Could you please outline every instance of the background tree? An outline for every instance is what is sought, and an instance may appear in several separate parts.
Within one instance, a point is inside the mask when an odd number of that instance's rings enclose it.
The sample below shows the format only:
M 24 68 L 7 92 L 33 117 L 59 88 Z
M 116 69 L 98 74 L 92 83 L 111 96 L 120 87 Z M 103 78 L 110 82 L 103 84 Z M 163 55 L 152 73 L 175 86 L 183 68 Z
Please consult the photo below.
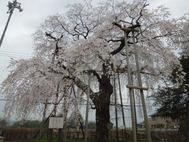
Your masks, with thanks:
M 185 75 L 184 81 L 178 85 L 176 79 L 177 74 L 181 71 L 177 68 L 174 69 L 172 73 L 172 76 L 167 80 L 167 86 L 164 87 L 160 86 L 156 94 L 157 95 L 152 96 L 155 102 L 155 103 L 158 107 L 155 114 L 153 115 L 157 116 L 156 115 L 164 117 L 171 117 L 171 118 L 180 122 L 180 131 L 182 135 L 182 138 L 186 139 L 184 141 L 184 142 L 188 142 L 189 141 L 188 137 L 189 129 L 189 122 L 188 124 L 189 116 L 189 68 L 188 64 L 189 62 L 189 58 L 184 56 L 182 56 L 180 60 L 183 70 L 186 74 Z
M 60 102 L 64 104 L 72 103 L 74 108 L 79 111 L 78 103 L 78 98 L 85 98 L 88 88 L 90 89 L 90 96 L 91 102 L 96 110 L 96 137 L 99 142 L 108 142 L 108 134 L 107 125 L 110 121 L 110 102 L 113 91 L 113 75 L 119 72 L 122 82 L 122 86 L 127 84 L 127 78 L 125 74 L 127 71 L 124 48 L 125 44 L 123 32 L 120 28 L 125 26 L 134 29 L 140 29 L 139 33 L 135 34 L 135 39 L 137 43 L 137 51 L 139 55 L 140 69 L 145 85 L 152 89 L 154 84 L 158 82 L 161 76 L 169 76 L 174 66 L 181 67 L 179 61 L 172 51 L 175 50 L 164 41 L 172 43 L 170 39 L 178 33 L 177 28 L 178 21 L 184 19 L 185 17 L 178 19 L 170 19 L 168 10 L 162 6 L 152 10 L 147 9 L 148 3 L 144 0 L 135 0 L 129 3 L 109 0 L 100 4 L 95 7 L 90 2 L 82 4 L 78 3 L 69 6 L 67 12 L 63 15 L 58 15 L 50 16 L 40 27 L 34 35 L 36 57 L 28 60 L 22 60 L 11 62 L 14 68 L 8 77 L 2 84 L 2 90 L 6 96 L 11 101 L 6 103 L 5 111 L 9 114 L 14 111 L 21 116 L 27 116 L 26 114 L 41 110 L 42 106 L 40 102 L 44 103 L 47 100 L 54 102 L 58 99 L 65 98 Z M 131 59 L 131 67 L 134 74 L 133 79 L 136 84 L 136 81 L 134 61 L 131 32 L 127 32 L 129 48 L 129 55 Z M 75 95 L 68 95 L 71 91 L 73 85 L 76 91 Z M 92 83 L 88 86 L 87 79 L 91 76 Z M 67 107 L 67 111 L 61 111 L 62 114 L 72 110 Z M 67 92 L 63 91 L 66 86 Z M 61 87 L 57 90 L 57 86 Z M 59 95 L 57 98 L 57 92 Z
M 10 126 L 13 128 L 40 128 L 42 126 L 42 122 L 38 120 L 19 120 L 21 121 L 17 121 Z
M 8 120 L 4 118 L 0 118 L 0 129 L 1 129 L 8 126 Z
M 168 44 L 176 49 L 176 53 L 180 55 L 179 59 L 183 69 L 179 69 L 179 67 L 175 66 L 174 70 L 172 72 L 171 76 L 165 79 L 165 83 L 164 87 L 159 87 L 157 92 L 156 95 L 152 96 L 155 100 L 155 104 L 159 107 L 154 115 L 158 115 L 166 117 L 171 117 L 171 118 L 179 121 L 180 123 L 180 128 L 179 130 L 181 134 L 181 138 L 183 138 L 185 142 L 189 142 L 189 134 L 188 136 L 189 126 L 188 122 L 189 116 L 189 109 L 188 105 L 189 97 L 188 95 L 189 91 L 189 69 L 188 65 L 189 61 L 189 45 L 189 41 L 188 36 L 189 38 L 188 32 L 189 34 L 188 27 L 188 21 L 189 15 L 185 14 L 184 18 L 180 20 L 175 20 L 176 23 L 177 21 L 177 26 L 176 24 L 177 29 L 175 33 L 175 35 L 170 38 L 171 42 L 167 42 Z M 177 77 L 180 76 L 179 75 L 185 78 L 182 79 Z M 184 74 L 184 76 L 180 74 L 183 74 L 183 73 L 180 72 L 184 72 Z
M 7 119 L 3 118 L 0 118 L 0 137 L 2 134 L 2 128 L 4 128 L 8 126 L 8 123 Z
M 96 129 L 96 123 L 91 121 L 91 122 L 88 123 L 88 128 L 91 129 Z

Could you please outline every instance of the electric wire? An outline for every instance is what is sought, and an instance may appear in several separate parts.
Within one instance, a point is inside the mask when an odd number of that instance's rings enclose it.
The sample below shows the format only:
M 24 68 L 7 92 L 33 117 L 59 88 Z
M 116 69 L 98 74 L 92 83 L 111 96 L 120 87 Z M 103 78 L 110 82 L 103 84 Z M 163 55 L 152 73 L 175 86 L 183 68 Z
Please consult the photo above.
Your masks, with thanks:
M 31 58 L 35 56 L 33 55 L 28 53 L 24 53 L 9 51 L 0 51 L 0 57 L 13 58 L 13 59 L 16 58 Z

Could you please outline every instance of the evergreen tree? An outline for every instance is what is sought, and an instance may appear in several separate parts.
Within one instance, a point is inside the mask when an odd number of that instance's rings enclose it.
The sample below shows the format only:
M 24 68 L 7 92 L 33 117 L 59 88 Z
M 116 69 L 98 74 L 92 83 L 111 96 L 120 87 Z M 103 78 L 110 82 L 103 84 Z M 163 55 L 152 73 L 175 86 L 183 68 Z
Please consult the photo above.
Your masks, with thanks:
M 170 117 L 175 120 L 178 120 L 180 125 L 180 129 L 179 129 L 183 139 L 184 139 L 184 142 L 188 142 L 189 140 L 188 134 L 189 130 L 189 121 L 188 123 L 189 117 L 189 67 L 188 65 L 189 61 L 189 57 L 186 57 L 182 56 L 180 60 L 183 70 L 186 74 L 185 74 L 183 82 L 178 85 L 177 83 L 177 79 L 176 75 L 182 72 L 177 67 L 173 70 L 172 75 L 169 79 L 167 84 L 166 87 L 159 87 L 157 92 L 156 95 L 152 96 L 154 99 L 156 105 L 159 106 L 159 107 L 154 115 L 155 116 Z

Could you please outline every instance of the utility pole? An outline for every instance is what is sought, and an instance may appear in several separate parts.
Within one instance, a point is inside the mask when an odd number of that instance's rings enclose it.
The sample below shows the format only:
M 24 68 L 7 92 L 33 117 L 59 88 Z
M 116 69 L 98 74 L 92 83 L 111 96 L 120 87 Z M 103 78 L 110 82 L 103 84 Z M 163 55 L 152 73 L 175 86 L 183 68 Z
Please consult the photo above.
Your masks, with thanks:
M 7 12 L 8 14 L 9 12 L 9 16 L 6 24 L 2 35 L 0 41 L 0 47 L 1 47 L 5 34 L 9 23 L 14 10 L 16 7 L 19 11 L 20 12 L 24 11 L 23 10 L 21 7 L 21 3 L 18 3 L 17 0 L 14 0 L 12 3 L 10 2 L 9 1 L 7 7 L 9 8 Z
M 135 105 L 134 90 L 131 88 L 129 88 L 130 103 L 131 109 L 132 124 L 133 138 L 133 142 L 137 142 L 137 129 L 136 125 L 137 127 L 136 120 L 136 112 Z M 120 29 L 124 31 L 125 45 L 126 60 L 127 62 L 128 78 L 128 84 L 133 85 L 132 80 L 132 72 L 130 67 L 129 54 L 127 42 L 128 39 L 126 31 L 128 30 L 132 30 L 131 29 L 123 28 L 124 29 Z

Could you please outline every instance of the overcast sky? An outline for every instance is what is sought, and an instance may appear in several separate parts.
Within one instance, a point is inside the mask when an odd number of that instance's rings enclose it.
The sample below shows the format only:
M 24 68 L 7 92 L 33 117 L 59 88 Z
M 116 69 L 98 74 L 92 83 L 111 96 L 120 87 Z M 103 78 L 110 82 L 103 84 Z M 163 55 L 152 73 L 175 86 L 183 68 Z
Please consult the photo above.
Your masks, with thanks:
M 10 21 L 8 28 L 1 47 L 0 48 L 0 84 L 4 78 L 7 76 L 8 72 L 6 68 L 7 65 L 10 60 L 10 58 L 14 58 L 14 59 L 32 57 L 33 45 L 31 34 L 35 32 L 36 28 L 50 15 L 52 15 L 58 13 L 60 14 L 65 12 L 66 10 L 65 6 L 68 4 L 74 3 L 80 1 L 82 2 L 84 0 L 16 0 L 21 3 L 21 7 L 24 9 L 23 12 L 19 12 L 17 8 L 15 10 Z M 159 5 L 163 5 L 169 8 L 173 17 L 179 17 L 188 12 L 189 12 L 189 1 L 187 0 L 148 0 L 149 3 L 151 8 L 155 8 Z M 1 0 L 0 5 L 0 37 L 2 34 L 9 14 L 7 14 L 8 6 L 7 8 L 8 1 L 12 2 L 14 0 Z M 93 3 L 97 3 L 101 0 L 94 0 L 95 2 Z M 1 102 L 0 100 L 0 104 L 3 104 L 2 100 Z M 119 0 L 122 1 L 124 0 Z

